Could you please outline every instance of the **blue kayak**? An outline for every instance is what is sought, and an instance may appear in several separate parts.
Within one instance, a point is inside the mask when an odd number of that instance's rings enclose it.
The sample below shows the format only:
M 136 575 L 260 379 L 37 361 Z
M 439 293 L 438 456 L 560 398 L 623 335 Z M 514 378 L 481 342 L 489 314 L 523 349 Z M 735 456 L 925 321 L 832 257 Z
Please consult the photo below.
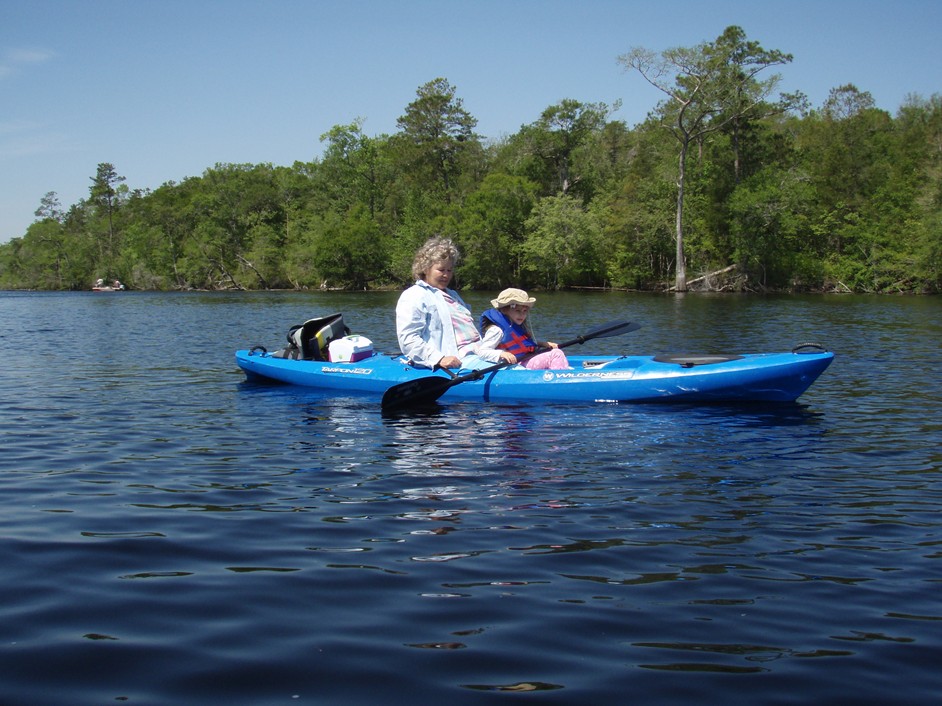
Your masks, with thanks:
M 805 344 L 787 352 L 743 354 L 739 355 L 569 356 L 570 370 L 528 370 L 518 365 L 487 370 L 477 378 L 468 371 L 458 371 L 464 379 L 461 383 L 442 387 L 441 399 L 515 403 L 556 402 L 793 402 L 817 379 L 833 360 L 834 354 L 814 344 Z M 375 353 L 354 362 L 334 362 L 278 357 L 260 347 L 236 351 L 236 362 L 250 381 L 278 382 L 315 388 L 331 394 L 362 394 L 381 396 L 393 386 L 433 376 L 451 380 L 446 371 L 414 367 L 400 356 Z

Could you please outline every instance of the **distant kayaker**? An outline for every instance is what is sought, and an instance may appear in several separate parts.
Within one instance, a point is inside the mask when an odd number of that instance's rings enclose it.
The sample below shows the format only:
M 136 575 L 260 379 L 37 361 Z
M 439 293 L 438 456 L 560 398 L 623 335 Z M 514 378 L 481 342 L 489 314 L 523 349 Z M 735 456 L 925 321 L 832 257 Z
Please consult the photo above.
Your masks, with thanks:
M 459 256 L 459 251 L 450 239 L 435 237 L 430 239 L 416 252 L 412 268 L 416 282 L 402 293 L 396 306 L 396 321 L 397 337 L 402 354 L 415 365 L 431 368 L 438 367 L 447 368 L 478 367 L 483 363 L 511 362 L 515 360 L 513 354 L 499 349 L 481 350 L 481 337 L 469 308 L 456 291 L 449 288 Z
M 478 354 L 482 355 L 486 349 L 500 349 L 513 354 L 515 363 L 519 359 L 524 367 L 534 370 L 557 369 L 566 369 L 570 367 L 565 354 L 554 342 L 537 342 L 530 326 L 528 315 L 536 300 L 523 290 L 515 288 L 509 288 L 502 291 L 491 303 L 493 308 L 484 312 L 481 317 L 482 343 Z M 550 350 L 530 356 L 537 348 L 547 348 Z

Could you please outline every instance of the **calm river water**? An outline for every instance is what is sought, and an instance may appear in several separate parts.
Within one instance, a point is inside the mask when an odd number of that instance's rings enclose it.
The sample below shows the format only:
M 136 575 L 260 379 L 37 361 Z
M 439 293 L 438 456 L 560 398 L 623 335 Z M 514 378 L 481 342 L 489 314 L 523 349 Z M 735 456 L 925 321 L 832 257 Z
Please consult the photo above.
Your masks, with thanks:
M 539 294 L 533 320 L 540 337 L 564 341 L 611 319 L 639 321 L 641 330 L 574 349 L 584 353 L 743 352 L 782 350 L 812 340 L 836 352 L 835 362 L 795 405 L 724 407 L 654 405 L 492 406 L 459 402 L 422 415 L 384 418 L 373 398 L 325 398 L 307 389 L 249 384 L 234 364 L 233 351 L 256 344 L 280 348 L 289 325 L 337 310 L 381 351 L 394 351 L 394 294 L 206 293 L 125 293 L 0 293 L 0 704 L 481 704 L 500 703 L 605 704 L 936 704 L 942 700 L 942 304 L 939 298 L 594 294 Z M 467 296 L 477 313 L 489 298 L 483 293 Z

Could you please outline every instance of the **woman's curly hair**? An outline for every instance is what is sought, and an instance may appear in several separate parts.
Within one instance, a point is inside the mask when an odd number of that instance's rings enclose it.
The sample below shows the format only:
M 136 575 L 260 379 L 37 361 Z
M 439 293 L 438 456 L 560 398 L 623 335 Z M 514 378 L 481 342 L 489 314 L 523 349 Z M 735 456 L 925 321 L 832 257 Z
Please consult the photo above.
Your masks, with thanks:
M 460 256 L 457 248 L 451 239 L 441 237 L 432 237 L 416 252 L 412 267 L 412 273 L 415 279 L 425 280 L 425 274 L 436 264 L 442 262 L 451 262 L 452 266 L 457 265 Z

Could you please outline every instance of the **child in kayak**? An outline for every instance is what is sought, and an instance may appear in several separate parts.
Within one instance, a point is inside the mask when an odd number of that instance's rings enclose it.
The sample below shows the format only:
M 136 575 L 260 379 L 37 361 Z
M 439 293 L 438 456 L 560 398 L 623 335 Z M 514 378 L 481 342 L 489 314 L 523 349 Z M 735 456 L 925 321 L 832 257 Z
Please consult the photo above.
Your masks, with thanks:
M 535 370 L 554 369 L 566 369 L 570 367 L 564 352 L 553 342 L 537 342 L 528 321 L 528 314 L 536 299 L 528 295 L 524 290 L 509 288 L 502 291 L 491 303 L 493 308 L 483 312 L 480 320 L 483 337 L 480 346 L 481 350 L 498 349 L 511 353 L 515 362 L 519 362 L 526 368 Z M 546 352 L 530 355 L 539 348 L 547 348 Z

